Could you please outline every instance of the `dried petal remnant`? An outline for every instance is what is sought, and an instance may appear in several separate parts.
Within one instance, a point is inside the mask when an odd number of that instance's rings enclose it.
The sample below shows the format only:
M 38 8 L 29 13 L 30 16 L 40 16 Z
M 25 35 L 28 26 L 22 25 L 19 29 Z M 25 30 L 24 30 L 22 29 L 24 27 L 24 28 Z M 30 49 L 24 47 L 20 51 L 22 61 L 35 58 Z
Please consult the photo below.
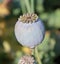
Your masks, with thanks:
M 20 16 L 19 20 L 22 22 L 26 23 L 30 23 L 37 22 L 35 21 L 39 18 L 38 17 L 36 14 L 28 14 L 30 13 L 26 14 L 22 15 L 24 16 Z

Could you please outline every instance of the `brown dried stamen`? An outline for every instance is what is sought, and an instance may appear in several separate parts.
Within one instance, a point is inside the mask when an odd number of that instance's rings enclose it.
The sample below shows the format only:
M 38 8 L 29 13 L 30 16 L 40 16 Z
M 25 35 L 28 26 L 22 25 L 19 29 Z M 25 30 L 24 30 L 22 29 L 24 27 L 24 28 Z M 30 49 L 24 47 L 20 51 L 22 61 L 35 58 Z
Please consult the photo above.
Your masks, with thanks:
M 37 22 L 35 21 L 39 18 L 38 17 L 37 15 L 33 13 L 34 14 L 28 14 L 30 13 L 26 14 L 22 15 L 24 16 L 20 16 L 19 20 L 22 22 L 26 23 L 30 23 Z

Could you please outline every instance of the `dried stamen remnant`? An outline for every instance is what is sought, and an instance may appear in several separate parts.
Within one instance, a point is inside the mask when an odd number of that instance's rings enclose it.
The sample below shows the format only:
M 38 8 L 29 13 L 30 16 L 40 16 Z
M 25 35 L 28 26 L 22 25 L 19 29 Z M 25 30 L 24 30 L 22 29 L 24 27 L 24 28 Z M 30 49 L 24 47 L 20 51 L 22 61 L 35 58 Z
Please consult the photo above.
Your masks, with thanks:
M 19 20 L 22 22 L 27 23 L 31 23 L 36 22 L 36 21 L 38 18 L 39 17 L 35 14 L 34 13 L 32 14 L 26 13 L 28 14 L 24 14 L 23 16 L 20 16 Z
M 34 57 L 25 55 L 26 56 L 21 57 L 18 63 L 19 64 L 34 64 L 35 62 L 35 61 Z

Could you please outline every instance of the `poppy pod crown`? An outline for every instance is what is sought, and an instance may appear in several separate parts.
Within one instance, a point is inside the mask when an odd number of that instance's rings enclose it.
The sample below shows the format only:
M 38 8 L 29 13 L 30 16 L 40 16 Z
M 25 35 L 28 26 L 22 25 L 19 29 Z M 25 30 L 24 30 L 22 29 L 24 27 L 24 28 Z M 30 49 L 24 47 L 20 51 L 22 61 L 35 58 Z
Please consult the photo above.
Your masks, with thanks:
M 22 14 L 24 15 L 19 17 L 21 18 L 17 19 L 21 21 L 21 22 L 28 23 L 32 23 L 37 21 L 38 17 L 37 15 L 33 13 L 32 14 L 26 13 L 28 14 Z

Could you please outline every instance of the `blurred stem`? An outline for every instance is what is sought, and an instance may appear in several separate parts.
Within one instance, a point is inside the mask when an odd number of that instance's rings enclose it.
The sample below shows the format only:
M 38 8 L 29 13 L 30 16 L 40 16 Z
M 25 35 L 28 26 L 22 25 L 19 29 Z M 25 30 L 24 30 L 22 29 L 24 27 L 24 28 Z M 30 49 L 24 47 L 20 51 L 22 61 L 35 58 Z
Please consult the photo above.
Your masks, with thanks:
M 24 0 L 25 2 L 25 3 L 28 13 L 31 13 L 31 9 L 30 5 L 29 0 Z
M 42 64 L 41 60 L 40 59 L 37 47 L 35 47 L 34 54 L 35 52 L 35 57 L 38 63 L 38 64 Z
M 26 10 L 24 0 L 20 0 L 21 7 L 22 11 L 22 13 L 26 13 Z
M 34 13 L 34 0 L 31 0 L 31 13 Z

